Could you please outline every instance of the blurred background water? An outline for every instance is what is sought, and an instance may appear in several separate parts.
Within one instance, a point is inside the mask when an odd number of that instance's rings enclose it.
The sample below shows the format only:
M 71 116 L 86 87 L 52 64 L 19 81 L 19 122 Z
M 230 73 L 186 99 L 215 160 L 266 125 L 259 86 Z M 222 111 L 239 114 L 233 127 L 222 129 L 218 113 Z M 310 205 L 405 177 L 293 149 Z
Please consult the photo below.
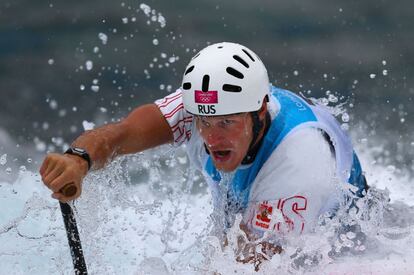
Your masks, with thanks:
M 382 154 L 388 154 L 399 168 L 408 167 L 412 170 L 412 156 L 414 152 L 413 123 L 413 107 L 414 85 L 412 78 L 414 55 L 410 42 L 413 38 L 413 2 L 408 0 L 396 1 L 315 1 L 303 3 L 303 1 L 181 1 L 146 1 L 148 7 L 137 1 L 12 1 L 2 0 L 0 4 L 0 112 L 0 151 L 7 151 L 21 162 L 38 152 L 43 153 L 48 149 L 58 151 L 83 131 L 82 120 L 101 124 L 124 116 L 137 105 L 150 102 L 175 90 L 180 85 L 183 69 L 194 53 L 210 43 L 229 41 L 245 44 L 260 55 L 268 69 L 273 84 L 298 92 L 310 92 L 313 97 L 326 97 L 328 93 L 344 97 L 351 116 L 351 128 L 363 127 L 367 146 L 376 145 L 378 137 L 385 148 Z
M 408 193 L 412 192 L 414 141 L 413 103 L 414 91 L 413 71 L 414 55 L 412 48 L 414 2 L 406 0 L 324 1 L 270 1 L 225 1 L 213 0 L 187 1 L 179 0 L 171 1 L 149 0 L 145 2 L 116 0 L 56 1 L 0 0 L 0 181 L 17 184 L 16 178 L 25 171 L 33 172 L 30 182 L 40 184 L 36 174 L 41 159 L 47 151 L 61 152 L 90 123 L 97 125 L 117 121 L 138 105 L 151 102 L 175 90 L 181 83 L 182 72 L 190 58 L 199 50 L 211 43 L 229 41 L 244 44 L 259 55 L 267 67 L 271 82 L 276 85 L 316 99 L 330 106 L 341 106 L 336 116 L 350 132 L 357 149 L 369 155 L 361 160 L 364 167 L 373 167 L 367 180 L 384 187 L 388 184 L 407 187 Z M 151 165 L 143 165 L 135 176 L 142 181 L 153 178 Z M 406 179 L 395 185 L 389 178 L 396 176 Z M 7 189 L 2 196 L 13 202 Z M 28 197 L 21 198 L 22 203 L 27 202 Z

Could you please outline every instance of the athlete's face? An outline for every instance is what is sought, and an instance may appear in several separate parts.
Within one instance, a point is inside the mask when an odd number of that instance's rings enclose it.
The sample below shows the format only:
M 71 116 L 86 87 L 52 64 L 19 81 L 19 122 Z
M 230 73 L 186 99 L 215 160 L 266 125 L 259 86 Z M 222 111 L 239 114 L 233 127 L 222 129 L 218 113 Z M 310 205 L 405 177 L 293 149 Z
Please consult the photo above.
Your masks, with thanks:
M 196 116 L 196 126 L 212 158 L 214 164 L 217 169 L 222 171 L 229 172 L 233 171 L 239 166 L 246 155 L 253 137 L 252 128 L 252 117 L 247 113 L 222 116 Z

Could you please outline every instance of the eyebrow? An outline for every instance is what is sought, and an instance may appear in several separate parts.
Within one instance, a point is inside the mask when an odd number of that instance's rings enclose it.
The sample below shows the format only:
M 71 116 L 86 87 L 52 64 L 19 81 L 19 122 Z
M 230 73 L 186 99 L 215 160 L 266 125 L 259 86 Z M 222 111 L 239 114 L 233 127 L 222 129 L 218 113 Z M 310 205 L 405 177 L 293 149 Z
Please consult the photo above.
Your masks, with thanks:
M 224 115 L 220 115 L 216 116 L 212 115 L 208 116 L 209 115 L 194 115 L 194 117 L 198 117 L 200 118 L 204 117 L 211 118 L 209 117 L 218 118 L 222 118 L 231 117 L 240 116 L 244 114 L 248 114 L 247 113 L 241 112 L 239 113 Z
M 233 114 L 217 116 L 205 116 L 195 115 L 195 117 L 202 120 L 203 119 L 209 118 L 224 119 L 228 119 L 240 117 L 241 114 L 245 114 L 243 113 L 236 113 L 238 114 Z

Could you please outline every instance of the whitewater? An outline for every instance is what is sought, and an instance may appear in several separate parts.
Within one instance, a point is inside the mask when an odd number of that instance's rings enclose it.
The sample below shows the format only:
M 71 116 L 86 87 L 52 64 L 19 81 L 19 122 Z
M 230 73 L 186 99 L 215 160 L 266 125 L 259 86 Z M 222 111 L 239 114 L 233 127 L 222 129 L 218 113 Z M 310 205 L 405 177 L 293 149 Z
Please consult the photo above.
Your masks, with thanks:
M 190 168 L 184 150 L 164 146 L 141 154 L 119 158 L 104 170 L 91 173 L 85 180 L 83 194 L 72 206 L 76 209 L 76 216 L 89 273 L 95 274 L 255 274 L 253 264 L 244 264 L 234 261 L 237 248 L 237 235 L 244 235 L 236 226 L 229 231 L 229 246 L 222 248 L 216 238 L 210 234 L 213 224 L 211 217 L 212 210 L 211 197 L 200 175 Z M 257 274 L 282 273 L 335 274 L 411 274 L 414 270 L 414 189 L 409 173 L 396 169 L 391 165 L 378 165 L 372 156 L 376 148 L 366 148 L 356 145 L 371 189 L 365 198 L 359 202 L 360 211 L 339 212 L 338 217 L 321 224 L 314 232 L 285 240 L 283 253 L 263 263 Z M 38 173 L 20 168 L 15 182 L 1 182 L 0 187 L 0 258 L 2 265 L 0 274 L 73 274 L 72 263 L 58 203 L 50 197 L 50 192 L 42 184 Z M 347 224 L 351 230 L 340 232 L 341 224 Z M 3 167 L 7 167 L 7 157 L 3 158 Z

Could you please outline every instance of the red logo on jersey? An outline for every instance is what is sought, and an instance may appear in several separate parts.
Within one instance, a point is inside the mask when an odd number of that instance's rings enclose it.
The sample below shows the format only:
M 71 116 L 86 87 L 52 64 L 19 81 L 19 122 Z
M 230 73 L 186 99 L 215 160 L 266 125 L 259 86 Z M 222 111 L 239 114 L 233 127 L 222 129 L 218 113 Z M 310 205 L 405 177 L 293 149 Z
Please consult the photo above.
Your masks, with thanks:
M 195 90 L 195 103 L 204 104 L 217 104 L 218 102 L 218 92 L 216 91 L 210 91 L 204 92 L 199 90 Z
M 298 233 L 303 232 L 305 224 L 304 219 L 302 215 L 302 211 L 305 211 L 307 207 L 307 199 L 302 196 L 296 196 L 285 199 L 280 199 L 272 203 L 265 201 L 260 204 L 254 214 L 252 223 L 253 227 L 269 230 L 274 230 L 283 233 L 294 231 Z M 283 221 L 277 220 L 273 221 L 273 225 L 272 222 L 272 214 L 276 214 L 275 210 L 276 211 L 280 212 L 281 216 L 283 216 Z
M 269 204 L 266 202 L 261 203 L 259 207 L 258 213 L 256 216 L 256 218 L 255 225 L 262 228 L 267 229 L 269 228 L 271 220 L 271 218 L 270 216 L 272 215 L 273 207 Z

